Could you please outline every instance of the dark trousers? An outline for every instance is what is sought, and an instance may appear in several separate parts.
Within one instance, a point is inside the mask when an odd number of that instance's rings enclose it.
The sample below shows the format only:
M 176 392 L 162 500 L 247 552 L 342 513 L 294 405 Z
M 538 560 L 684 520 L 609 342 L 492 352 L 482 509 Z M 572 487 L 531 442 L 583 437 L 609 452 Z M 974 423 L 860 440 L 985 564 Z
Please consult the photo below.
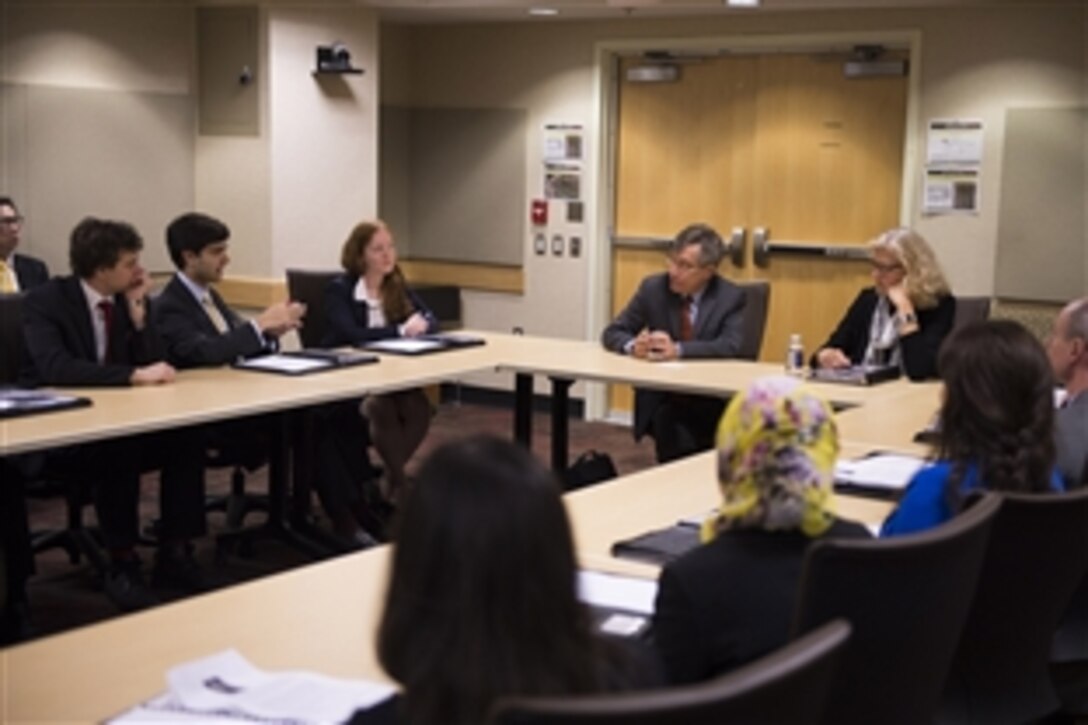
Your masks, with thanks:
M 669 394 L 654 412 L 649 429 L 655 443 L 655 452 L 658 463 L 664 463 L 713 448 L 717 427 L 725 406 L 725 401 L 719 398 L 691 395 Z
M 355 510 L 367 501 L 366 485 L 372 485 L 379 472 L 371 464 L 368 452 L 370 440 L 367 420 L 360 412 L 360 399 L 329 403 L 311 411 L 316 469 L 314 486 L 326 511 L 332 512 L 346 508 Z
M 132 549 L 139 540 L 139 520 L 140 477 L 143 471 L 160 469 L 161 538 L 167 541 L 182 541 L 202 536 L 206 530 L 204 511 L 204 456 L 205 432 L 200 428 L 182 428 L 169 431 L 98 442 L 51 451 L 48 466 L 71 485 L 87 485 L 91 487 L 97 517 L 104 544 L 111 552 Z
M 13 604 L 25 602 L 25 586 L 27 581 L 34 571 L 34 564 L 23 492 L 23 480 L 21 469 L 11 461 L 0 458 L 0 564 L 3 568 L 5 597 L 0 597 L 0 611 L 5 611 Z

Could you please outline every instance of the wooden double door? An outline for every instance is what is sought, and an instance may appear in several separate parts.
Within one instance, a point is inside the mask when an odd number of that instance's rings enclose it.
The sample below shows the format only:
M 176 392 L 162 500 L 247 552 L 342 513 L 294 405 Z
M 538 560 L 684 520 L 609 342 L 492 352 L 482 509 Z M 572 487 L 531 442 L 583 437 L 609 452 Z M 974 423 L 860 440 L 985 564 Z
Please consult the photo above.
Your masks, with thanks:
M 699 220 L 713 225 L 727 240 L 734 228 L 744 229 L 747 242 L 740 263 L 723 262 L 721 273 L 733 280 L 768 280 L 771 284 L 769 313 L 760 360 L 783 361 L 790 333 L 801 333 L 807 352 L 825 339 L 859 289 L 869 282 L 868 265 L 849 259 L 773 252 L 760 266 L 755 263 L 752 244 L 756 229 L 763 228 L 771 241 L 859 248 L 879 232 L 898 225 L 906 125 L 907 77 L 846 78 L 843 71 L 844 54 L 769 53 L 719 56 L 682 64 L 678 81 L 667 83 L 635 83 L 624 80 L 626 67 L 641 61 L 624 58 L 619 75 L 611 290 L 614 315 L 630 298 L 642 277 L 666 269 L 663 250 L 639 245 L 637 240 L 670 238 L 686 225 Z M 630 389 L 613 386 L 608 407 L 615 412 L 631 409 Z

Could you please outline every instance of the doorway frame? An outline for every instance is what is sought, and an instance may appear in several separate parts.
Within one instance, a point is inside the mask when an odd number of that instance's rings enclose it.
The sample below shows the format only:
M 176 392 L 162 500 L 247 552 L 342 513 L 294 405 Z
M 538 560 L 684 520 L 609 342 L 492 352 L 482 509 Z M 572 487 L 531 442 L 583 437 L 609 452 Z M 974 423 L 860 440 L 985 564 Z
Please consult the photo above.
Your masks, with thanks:
M 587 263 L 589 276 L 587 294 L 589 304 L 585 335 L 587 340 L 596 340 L 611 318 L 612 243 L 615 206 L 616 140 L 618 120 L 619 60 L 624 57 L 652 50 L 687 51 L 725 51 L 738 54 L 825 52 L 845 51 L 858 44 L 880 44 L 907 51 L 909 69 L 900 200 L 900 224 L 908 227 L 915 216 L 920 190 L 914 180 L 919 178 L 922 129 L 920 94 L 922 33 L 918 29 L 797 34 L 719 35 L 675 38 L 647 37 L 598 41 L 594 48 L 594 103 L 591 127 L 596 129 L 595 186 L 590 191 L 591 224 L 597 244 L 588 245 Z M 593 421 L 604 420 L 629 425 L 631 416 L 615 415 L 608 409 L 607 384 L 586 383 L 584 418 Z

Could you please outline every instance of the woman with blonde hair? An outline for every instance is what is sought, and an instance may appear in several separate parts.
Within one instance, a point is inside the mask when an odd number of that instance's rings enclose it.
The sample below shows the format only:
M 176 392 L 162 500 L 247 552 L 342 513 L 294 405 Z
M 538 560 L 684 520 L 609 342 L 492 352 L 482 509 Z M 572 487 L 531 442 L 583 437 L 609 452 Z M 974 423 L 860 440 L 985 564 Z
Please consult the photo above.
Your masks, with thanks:
M 437 318 L 409 288 L 398 265 L 394 238 L 382 221 L 368 221 L 356 225 L 342 247 L 341 262 L 344 273 L 331 281 L 326 291 L 325 299 L 329 330 L 323 342 L 324 346 L 352 345 L 391 338 L 420 336 L 438 331 Z M 363 410 L 369 421 L 371 439 L 385 467 L 382 495 L 391 503 L 395 503 L 405 485 L 405 466 L 424 438 L 429 428 L 432 410 L 422 389 L 415 389 L 368 396 L 363 403 Z
M 665 566 L 661 573 L 654 617 L 654 637 L 667 677 L 674 683 L 697 682 L 744 664 L 787 643 L 803 560 L 810 543 L 825 537 L 867 538 L 870 532 L 860 524 L 839 519 L 833 513 L 833 468 L 840 448 L 831 408 L 794 378 L 772 377 L 758 380 L 743 394 L 733 398 L 718 428 L 718 481 L 723 499 L 719 510 L 702 525 L 702 545 Z
M 952 328 L 955 314 L 955 300 L 931 248 L 922 236 L 910 229 L 898 228 L 884 232 L 870 243 L 873 286 L 861 291 L 829 339 L 812 357 L 812 367 L 841 368 L 853 365 L 899 366 L 912 381 L 936 377 L 938 350 Z

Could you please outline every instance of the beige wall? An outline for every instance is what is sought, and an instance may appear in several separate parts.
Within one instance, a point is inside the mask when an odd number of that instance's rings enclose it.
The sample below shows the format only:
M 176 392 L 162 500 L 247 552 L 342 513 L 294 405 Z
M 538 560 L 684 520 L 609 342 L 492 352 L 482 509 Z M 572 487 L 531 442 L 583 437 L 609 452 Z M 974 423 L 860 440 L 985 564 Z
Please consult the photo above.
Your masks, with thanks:
M 935 245 L 957 292 L 968 295 L 989 294 L 993 288 L 996 229 L 1006 111 L 1013 108 L 1086 105 L 1088 66 L 1085 50 L 1088 27 L 1085 8 L 1030 7 L 939 10 L 772 13 L 696 19 L 521 23 L 508 25 L 406 26 L 385 33 L 384 57 L 397 72 L 383 75 L 383 98 L 424 106 L 526 108 L 530 115 L 528 188 L 532 197 L 539 193 L 540 127 L 550 121 L 584 123 L 589 131 L 588 153 L 596 162 L 601 142 L 596 126 L 600 93 L 595 65 L 597 46 L 633 40 L 655 48 L 671 40 L 744 38 L 765 35 L 918 32 L 921 50 L 915 66 L 919 81 L 911 159 L 910 198 L 919 199 L 926 118 L 960 116 L 983 118 L 986 124 L 981 214 L 976 217 L 923 218 L 915 208 L 904 211 L 904 221 L 916 225 Z M 572 337 L 594 337 L 600 323 L 586 324 L 587 314 L 604 297 L 607 271 L 592 269 L 593 256 L 580 259 L 536 257 L 525 239 L 526 293 L 523 297 L 465 292 L 465 324 L 499 330 L 521 325 L 527 332 Z M 595 233 L 603 204 L 587 205 L 586 244 L 604 252 L 608 241 Z M 601 170 L 595 162 L 588 167 L 584 186 L 593 190 Z
M 191 11 L 177 4 L 151 7 L 90 7 L 11 1 L 3 6 L 0 44 L 0 192 L 14 195 L 28 219 L 23 250 L 45 259 L 55 273 L 67 272 L 67 235 L 78 220 L 88 214 L 131 220 L 145 237 L 145 263 L 152 268 L 168 268 L 161 231 L 176 206 L 192 204 L 192 91 L 191 56 L 193 27 Z M 128 129 L 115 123 L 119 115 L 134 124 Z M 157 168 L 166 161 L 172 168 Z

